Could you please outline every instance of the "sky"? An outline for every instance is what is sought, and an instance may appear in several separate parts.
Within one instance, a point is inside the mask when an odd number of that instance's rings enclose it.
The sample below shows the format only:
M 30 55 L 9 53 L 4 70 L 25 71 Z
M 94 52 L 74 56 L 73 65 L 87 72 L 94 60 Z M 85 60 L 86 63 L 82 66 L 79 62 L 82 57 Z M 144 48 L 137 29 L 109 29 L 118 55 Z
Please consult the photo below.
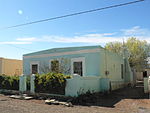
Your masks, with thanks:
M 125 40 L 130 37 L 135 37 L 141 40 L 145 40 L 150 44 L 150 0 L 145 0 L 145 1 L 120 7 L 113 8 L 85 14 L 69 17 L 59 19 L 30 25 L 19 27 L 7 29 L 3 29 L 3 28 L 24 23 L 26 23 L 39 20 L 68 14 L 99 8 L 122 3 L 134 1 L 135 0 L 0 0 L 0 57 L 15 59 L 22 59 L 23 54 L 25 54 L 43 50 L 47 49 L 65 47 L 83 46 L 100 45 L 104 47 L 106 43 L 117 41 L 121 42 Z

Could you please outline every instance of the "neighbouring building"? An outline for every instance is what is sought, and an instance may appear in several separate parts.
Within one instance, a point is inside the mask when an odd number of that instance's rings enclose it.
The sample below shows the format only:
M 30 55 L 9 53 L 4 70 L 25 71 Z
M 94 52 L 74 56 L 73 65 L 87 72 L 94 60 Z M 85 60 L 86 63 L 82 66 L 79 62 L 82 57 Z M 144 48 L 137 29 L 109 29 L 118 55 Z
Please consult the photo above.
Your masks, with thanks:
M 94 91 L 110 90 L 114 90 L 122 87 L 127 84 L 132 83 L 133 79 L 132 73 L 129 64 L 128 60 L 125 56 L 121 56 L 115 53 L 110 52 L 99 46 L 85 46 L 81 47 L 77 47 L 57 48 L 51 49 L 27 54 L 23 55 L 23 72 L 25 75 L 29 75 L 37 73 L 42 73 L 52 71 L 58 71 L 59 73 L 59 70 L 65 74 L 70 74 L 72 75 L 77 74 L 81 76 L 75 76 L 71 79 L 67 80 L 66 95 L 76 96 L 80 93 L 84 93 L 89 90 Z
M 0 75 L 11 75 L 9 76 L 13 75 L 17 75 L 17 76 L 22 74 L 22 70 L 23 72 L 22 67 L 22 60 L 10 59 L 4 58 L 0 58 Z
M 148 57 L 147 60 L 147 62 L 148 60 L 147 65 L 143 71 L 137 72 L 136 73 L 136 79 L 141 81 L 142 80 L 143 82 L 144 77 L 149 77 L 150 75 L 150 57 Z

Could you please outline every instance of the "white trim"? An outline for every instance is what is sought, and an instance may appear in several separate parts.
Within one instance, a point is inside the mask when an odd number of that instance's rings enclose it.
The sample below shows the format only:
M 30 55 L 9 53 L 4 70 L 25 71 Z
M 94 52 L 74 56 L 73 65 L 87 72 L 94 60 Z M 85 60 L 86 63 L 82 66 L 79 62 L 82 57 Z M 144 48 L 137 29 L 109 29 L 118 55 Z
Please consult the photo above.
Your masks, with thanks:
M 80 57 L 76 58 L 71 58 L 71 74 L 73 75 L 74 74 L 73 71 L 74 73 L 73 68 L 73 63 L 76 62 L 80 62 L 81 60 L 82 64 L 82 70 L 83 68 L 82 72 L 83 70 L 83 76 L 85 76 L 85 57 Z
M 45 57 L 56 56 L 69 55 L 77 54 L 86 53 L 93 53 L 100 52 L 100 48 L 95 48 L 97 49 L 92 49 L 80 50 L 76 51 L 64 52 L 53 53 L 47 54 L 34 55 L 30 56 L 24 56 L 22 57 L 26 59 L 29 58 L 41 58 Z
M 33 65 L 37 64 L 38 66 L 38 74 L 39 72 L 39 61 L 33 61 L 31 62 L 30 63 L 30 74 L 32 74 L 32 65 Z

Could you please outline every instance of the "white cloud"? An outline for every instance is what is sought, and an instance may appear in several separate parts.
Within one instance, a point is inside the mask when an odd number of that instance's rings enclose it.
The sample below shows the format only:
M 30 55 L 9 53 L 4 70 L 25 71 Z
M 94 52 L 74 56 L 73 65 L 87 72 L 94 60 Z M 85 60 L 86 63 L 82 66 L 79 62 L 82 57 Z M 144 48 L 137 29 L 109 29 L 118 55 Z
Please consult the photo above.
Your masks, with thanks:
M 135 26 L 129 29 L 125 29 L 121 30 L 123 33 L 123 35 L 128 36 L 150 36 L 150 30 L 143 28 L 142 28 L 139 26 Z
M 38 38 L 30 37 L 32 38 L 18 38 L 15 40 L 20 41 L 34 41 Z
M 37 38 L 33 37 L 35 38 L 31 37 L 27 38 L 17 38 L 16 40 L 20 42 L 20 43 L 25 41 L 26 42 L 32 42 L 30 43 L 37 42 L 47 42 L 62 43 L 83 43 L 96 44 L 105 43 L 114 41 L 118 41 L 120 42 L 124 39 L 121 37 L 111 37 L 111 35 L 115 34 L 113 33 L 102 33 L 104 34 L 99 33 L 99 35 L 97 32 L 96 34 L 92 34 L 80 35 L 71 37 L 59 36 L 52 35 L 44 36 Z
M 32 37 L 30 38 L 18 38 L 14 41 L 8 41 L 0 42 L 0 45 L 8 44 L 13 45 L 19 45 L 32 44 L 34 40 L 35 41 L 37 38 Z
M 149 44 L 150 42 L 150 30 L 145 28 L 141 28 L 140 26 L 135 26 L 129 29 L 125 29 L 121 30 L 122 36 L 124 36 L 128 38 L 131 37 L 135 37 L 140 40 L 146 40 Z
M 129 37 L 133 37 L 133 36 L 139 39 L 140 40 L 145 40 L 150 43 L 150 30 L 142 28 L 140 26 L 136 26 L 129 29 L 120 30 L 120 31 L 113 33 L 91 33 L 83 35 L 78 35 L 70 37 L 64 36 L 52 35 L 37 37 L 32 37 L 18 38 L 14 41 L 10 42 L 0 42 L 0 44 L 31 44 L 35 42 L 47 42 L 52 43 L 50 42 L 59 43 L 80 43 L 97 44 L 104 44 L 110 42 L 114 42 L 116 41 L 123 42 L 123 38 L 126 41 Z
M 69 37 L 55 36 L 46 36 L 41 39 L 43 41 L 51 42 L 64 43 L 86 43 L 97 44 L 110 42 L 115 41 L 122 41 L 122 38 L 112 37 L 106 37 L 101 34 L 86 34 L 88 35 L 83 35 L 79 36 Z
M 15 45 L 28 44 L 32 44 L 32 42 L 21 42 L 13 41 L 11 42 L 0 42 L 1 45 L 6 44 Z
M 39 38 L 32 37 L 26 38 L 20 38 L 16 39 L 19 41 L 23 41 L 40 42 L 46 42 L 63 43 L 80 43 L 97 44 L 104 44 L 110 42 L 114 42 L 116 41 L 123 42 L 123 38 L 125 41 L 130 37 L 135 37 L 139 39 L 140 40 L 145 40 L 150 43 L 150 30 L 141 28 L 142 27 L 136 26 L 134 27 L 133 27 L 129 29 L 125 29 L 118 32 L 110 33 L 93 33 L 82 35 L 77 35 L 72 37 L 60 36 L 51 35 L 39 37 Z

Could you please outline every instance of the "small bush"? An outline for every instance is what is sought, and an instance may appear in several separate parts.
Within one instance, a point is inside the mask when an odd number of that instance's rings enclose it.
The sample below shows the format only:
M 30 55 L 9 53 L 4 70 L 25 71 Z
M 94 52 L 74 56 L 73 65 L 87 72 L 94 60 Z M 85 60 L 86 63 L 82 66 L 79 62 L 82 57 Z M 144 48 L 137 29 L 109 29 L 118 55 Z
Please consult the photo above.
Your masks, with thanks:
M 65 93 L 66 79 L 66 78 L 70 78 L 70 76 L 67 76 L 63 74 L 59 73 L 49 73 L 45 74 L 37 74 L 35 78 L 35 91 L 38 92 L 50 93 L 59 94 L 63 94 Z
M 19 76 L 12 76 L 0 75 L 0 89 L 4 89 L 13 90 L 19 90 Z
M 26 86 L 27 84 L 26 88 L 27 86 L 27 91 L 30 91 L 30 76 L 27 76 L 26 79 Z
M 1 90 L 3 86 L 2 83 L 5 79 L 4 76 L 0 76 L 0 88 Z
M 47 93 L 59 94 L 63 94 L 65 93 L 66 79 L 72 78 L 70 77 L 72 76 L 62 74 L 60 73 L 48 73 L 46 74 L 37 74 L 35 77 L 35 90 L 36 92 Z M 19 76 L 12 76 L 0 75 L 0 89 L 17 90 L 19 90 Z M 27 90 L 31 89 L 30 88 L 30 76 L 28 76 L 27 79 Z

